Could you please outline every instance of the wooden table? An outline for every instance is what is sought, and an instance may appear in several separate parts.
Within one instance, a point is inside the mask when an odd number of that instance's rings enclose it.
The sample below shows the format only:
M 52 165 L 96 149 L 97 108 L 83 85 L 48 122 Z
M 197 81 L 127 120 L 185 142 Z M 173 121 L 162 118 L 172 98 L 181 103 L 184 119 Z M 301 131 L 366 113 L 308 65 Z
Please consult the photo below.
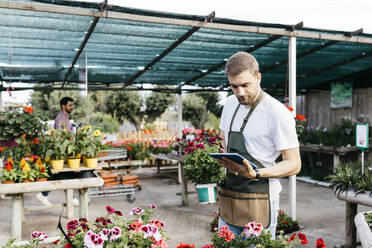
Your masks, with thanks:
M 340 162 L 340 156 L 343 156 L 350 152 L 358 152 L 362 151 L 358 148 L 354 146 L 346 147 L 339 147 L 327 146 L 319 145 L 307 144 L 305 145 L 300 145 L 300 150 L 302 151 L 315 152 L 319 152 L 331 154 L 333 155 L 333 171 L 335 171 L 337 167 Z M 372 148 L 372 144 L 368 147 Z
M 102 186 L 104 181 L 100 177 L 96 176 L 97 177 L 85 178 L 58 180 L 39 182 L 7 184 L 0 184 L 0 194 L 6 194 L 11 196 L 11 237 L 13 238 L 22 239 L 22 221 L 24 213 L 24 193 L 30 193 L 47 191 L 64 190 L 66 194 L 66 198 L 67 218 L 73 218 L 73 205 L 72 201 L 74 188 L 79 190 L 79 214 L 80 218 L 88 218 L 88 188 Z

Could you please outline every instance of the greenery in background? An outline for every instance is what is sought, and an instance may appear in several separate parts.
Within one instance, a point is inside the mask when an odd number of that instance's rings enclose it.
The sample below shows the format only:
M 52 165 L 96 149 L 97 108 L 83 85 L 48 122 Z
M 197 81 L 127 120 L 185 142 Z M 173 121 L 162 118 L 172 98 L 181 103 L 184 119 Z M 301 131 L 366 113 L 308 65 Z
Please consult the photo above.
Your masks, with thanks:
M 299 141 L 303 144 L 321 144 L 327 146 L 331 146 L 338 147 L 350 145 L 355 145 L 355 123 L 348 119 L 342 119 L 340 123 L 336 123 L 328 129 L 315 129 L 317 130 L 305 129 L 299 136 Z
M 365 164 L 365 172 L 362 176 L 361 167 L 362 169 L 361 162 L 356 162 L 342 163 L 337 167 L 335 172 L 328 177 L 332 184 L 332 187 L 334 187 L 336 193 L 342 192 L 350 190 L 354 191 L 356 194 L 363 193 L 368 193 L 372 196 L 372 172 L 367 170 L 367 168 L 372 166 L 372 161 L 368 161 L 370 162 Z
M 107 114 L 106 114 L 99 112 L 92 117 L 90 122 L 91 126 L 95 129 L 99 129 L 100 130 L 104 133 L 115 133 L 119 132 L 120 127 L 120 123 L 114 118 Z
M 171 95 L 167 94 L 152 92 L 149 97 L 145 99 L 136 91 L 117 91 L 107 96 L 105 103 L 107 107 L 108 113 L 115 118 L 121 123 L 127 120 L 132 123 L 135 127 L 137 131 L 141 129 L 141 125 L 144 121 L 151 122 L 155 120 L 156 118 L 161 116 L 170 105 L 173 101 L 173 97 Z
M 70 119 L 71 119 L 77 122 L 81 122 L 85 123 L 90 119 L 95 109 L 104 109 L 104 105 L 99 105 L 100 101 L 94 101 L 95 98 L 93 96 L 97 94 L 97 92 L 89 93 L 87 98 L 80 98 L 78 91 L 37 91 L 32 94 L 31 102 L 34 109 L 42 114 L 43 120 L 54 120 L 55 118 L 61 110 L 60 105 L 60 100 L 64 97 L 68 96 L 74 99 L 74 109 L 71 114 Z
M 27 139 L 32 139 L 41 135 L 43 130 L 45 130 L 47 127 L 41 119 L 41 114 L 37 113 L 30 107 L 25 107 L 20 111 L 8 111 L 0 112 L 0 140 L 10 140 L 18 138 L 22 135 L 26 135 Z
M 212 113 L 215 116 L 220 116 L 222 111 L 222 106 L 218 104 L 219 98 L 219 94 L 216 92 L 202 92 L 200 93 L 193 93 L 187 94 L 183 101 L 183 106 L 182 111 L 183 119 L 191 122 L 193 126 L 197 129 L 201 129 L 205 128 L 206 124 L 210 119 Z

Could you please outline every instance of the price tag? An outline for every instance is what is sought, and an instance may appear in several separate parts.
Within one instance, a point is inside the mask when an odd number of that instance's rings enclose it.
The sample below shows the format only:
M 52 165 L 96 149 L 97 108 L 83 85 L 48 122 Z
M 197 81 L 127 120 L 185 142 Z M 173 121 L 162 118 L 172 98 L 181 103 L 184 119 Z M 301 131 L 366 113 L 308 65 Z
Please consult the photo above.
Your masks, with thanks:
M 369 137 L 368 128 L 368 124 L 362 124 L 358 123 L 360 124 L 356 124 L 356 147 L 360 148 L 361 149 L 368 149 L 369 145 Z

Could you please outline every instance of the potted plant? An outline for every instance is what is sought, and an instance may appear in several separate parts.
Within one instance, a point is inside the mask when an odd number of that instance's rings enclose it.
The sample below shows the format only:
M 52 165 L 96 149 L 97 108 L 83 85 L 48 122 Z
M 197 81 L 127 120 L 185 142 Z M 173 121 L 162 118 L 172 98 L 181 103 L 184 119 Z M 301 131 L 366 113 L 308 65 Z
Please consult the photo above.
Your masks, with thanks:
M 361 169 L 361 162 L 350 162 L 348 163 L 342 163 L 337 167 L 335 172 L 327 177 L 331 182 L 335 192 L 340 200 L 344 200 L 369 206 L 372 206 L 372 172 L 366 169 L 363 175 Z M 367 163 L 366 168 L 370 167 L 372 163 Z
M 372 247 L 372 211 L 366 211 L 368 212 L 364 212 L 358 213 L 355 217 L 355 225 L 357 229 L 362 245 L 362 247 Z
M 86 166 L 90 168 L 94 168 L 97 167 L 98 159 L 98 155 L 99 153 L 102 149 L 101 135 L 100 130 L 96 130 L 94 131 L 93 132 L 91 128 L 87 129 L 83 129 L 83 134 L 85 131 L 85 136 L 80 141 L 82 145 L 82 154 L 85 161 Z
M 80 167 L 81 155 L 81 142 L 74 138 L 70 138 L 68 142 L 67 148 L 67 152 L 66 150 L 68 156 L 67 163 L 71 169 L 76 169 Z
M 217 184 L 225 175 L 224 171 L 217 161 L 210 156 L 209 153 L 217 153 L 221 152 L 221 138 L 212 133 L 206 131 L 196 137 L 192 142 L 188 142 L 188 145 L 183 152 L 185 155 L 184 165 L 186 178 L 195 183 L 200 203 L 215 203 L 217 198 L 216 193 L 216 188 Z
M 9 146 L 14 146 L 18 144 L 14 140 L 25 134 L 27 138 L 32 139 L 41 135 L 43 130 L 45 130 L 47 126 L 41 119 L 39 114 L 35 113 L 32 107 L 26 106 L 20 111 L 6 111 L 0 112 L 0 130 L 1 128 L 0 137 L 0 145 Z
M 32 158 L 33 163 L 32 165 L 32 169 L 35 173 L 35 177 L 36 181 L 47 181 L 47 180 L 49 176 L 47 169 L 45 166 L 45 163 L 42 162 L 40 157 L 36 157 L 36 156 Z
M 50 160 L 51 165 L 54 170 L 59 170 L 63 169 L 64 161 L 66 157 L 67 147 L 69 144 L 68 136 L 65 130 L 56 130 L 52 129 L 49 134 L 44 136 L 43 139 L 44 144 L 45 142 L 45 158 Z
M 1 175 L 0 177 L 3 184 L 10 184 L 15 183 L 15 182 L 18 178 L 18 173 L 17 169 L 13 167 L 14 162 L 13 161 L 10 157 L 8 160 L 4 162 L 4 164 L 5 168 L 1 170 Z

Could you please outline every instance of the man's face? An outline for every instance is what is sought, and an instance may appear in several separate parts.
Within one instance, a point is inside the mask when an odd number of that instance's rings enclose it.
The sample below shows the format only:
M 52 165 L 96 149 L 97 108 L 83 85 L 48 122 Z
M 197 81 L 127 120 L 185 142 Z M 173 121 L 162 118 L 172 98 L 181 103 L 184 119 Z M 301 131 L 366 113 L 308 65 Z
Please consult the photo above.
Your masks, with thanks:
M 252 73 L 248 70 L 247 70 L 235 76 L 228 76 L 228 79 L 234 94 L 242 105 L 249 105 L 253 104 L 258 94 L 260 87 L 261 78 L 261 74 L 259 73 L 256 75 L 252 75 Z
M 62 105 L 63 110 L 70 114 L 72 111 L 74 107 L 74 106 L 73 102 L 69 101 L 68 101 L 66 105 Z

